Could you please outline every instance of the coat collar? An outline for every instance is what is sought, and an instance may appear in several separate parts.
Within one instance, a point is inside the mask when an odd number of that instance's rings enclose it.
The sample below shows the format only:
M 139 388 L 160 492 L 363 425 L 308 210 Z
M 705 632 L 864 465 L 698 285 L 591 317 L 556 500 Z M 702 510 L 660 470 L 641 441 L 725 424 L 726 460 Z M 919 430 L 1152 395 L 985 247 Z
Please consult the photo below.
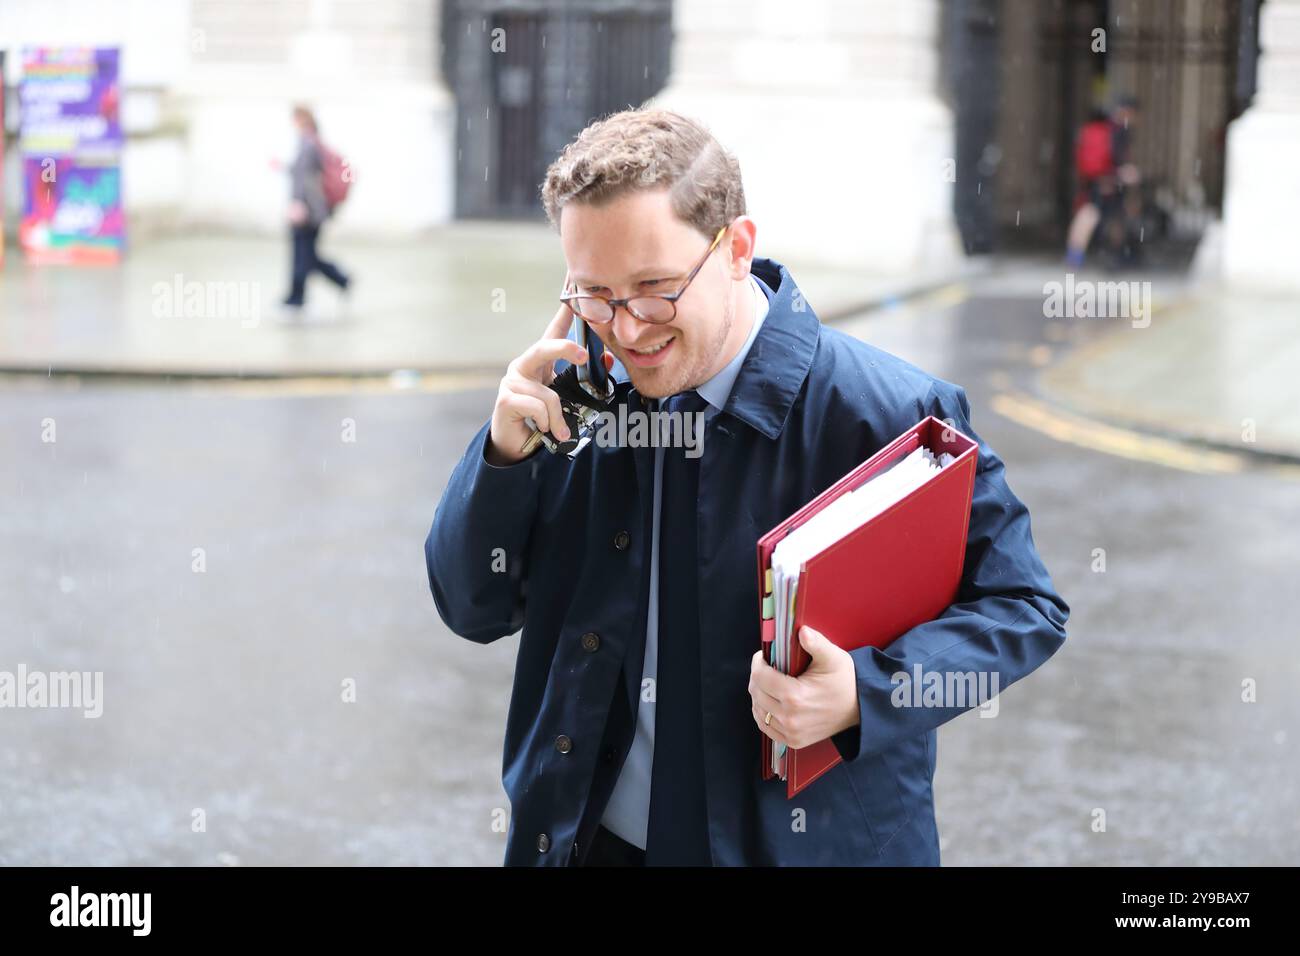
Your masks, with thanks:
M 750 271 L 772 291 L 767 315 L 745 358 L 723 411 L 750 426 L 769 439 L 776 439 L 780 434 L 810 369 L 820 334 L 820 321 L 810 307 L 785 266 L 772 259 L 754 258 Z M 640 401 L 639 393 L 625 381 L 629 400 Z

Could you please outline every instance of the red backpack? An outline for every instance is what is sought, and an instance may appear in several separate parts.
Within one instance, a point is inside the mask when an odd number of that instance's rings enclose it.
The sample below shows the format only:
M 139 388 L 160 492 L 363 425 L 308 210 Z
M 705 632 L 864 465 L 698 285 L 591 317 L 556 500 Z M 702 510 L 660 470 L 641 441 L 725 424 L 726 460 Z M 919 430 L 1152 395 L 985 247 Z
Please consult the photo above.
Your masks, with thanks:
M 1112 154 L 1112 131 L 1110 121 L 1103 119 L 1089 121 L 1081 128 L 1076 146 L 1075 160 L 1077 173 L 1082 180 L 1090 180 L 1112 173 L 1114 169 Z
M 355 173 L 339 154 L 323 143 L 319 143 L 322 168 L 322 186 L 326 203 L 331 213 L 346 199 Z

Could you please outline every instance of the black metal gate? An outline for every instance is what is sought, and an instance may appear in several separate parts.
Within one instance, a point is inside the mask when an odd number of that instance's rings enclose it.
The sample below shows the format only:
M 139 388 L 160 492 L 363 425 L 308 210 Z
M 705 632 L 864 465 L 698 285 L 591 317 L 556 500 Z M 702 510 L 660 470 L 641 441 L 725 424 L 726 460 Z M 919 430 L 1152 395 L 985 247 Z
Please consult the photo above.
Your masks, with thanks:
M 660 90 L 668 78 L 672 35 L 670 0 L 445 0 L 443 20 L 444 70 L 457 100 L 456 216 L 463 218 L 542 218 L 539 189 L 547 167 L 565 144 L 594 118 L 639 104 Z

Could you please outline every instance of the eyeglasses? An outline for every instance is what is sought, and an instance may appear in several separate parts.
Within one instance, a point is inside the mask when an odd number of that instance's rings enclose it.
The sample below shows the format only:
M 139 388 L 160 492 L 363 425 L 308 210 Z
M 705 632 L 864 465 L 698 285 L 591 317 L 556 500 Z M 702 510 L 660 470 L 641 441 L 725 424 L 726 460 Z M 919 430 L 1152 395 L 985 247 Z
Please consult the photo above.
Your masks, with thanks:
M 617 307 L 622 305 L 636 318 L 649 323 L 660 324 L 671 322 L 676 316 L 676 303 L 717 246 L 728 227 L 724 225 L 720 229 L 707 250 L 691 271 L 682 285 L 674 294 L 643 294 L 621 299 L 611 299 L 586 293 L 575 292 L 563 294 L 560 298 L 573 312 L 589 323 L 602 324 L 611 321 L 615 316 Z

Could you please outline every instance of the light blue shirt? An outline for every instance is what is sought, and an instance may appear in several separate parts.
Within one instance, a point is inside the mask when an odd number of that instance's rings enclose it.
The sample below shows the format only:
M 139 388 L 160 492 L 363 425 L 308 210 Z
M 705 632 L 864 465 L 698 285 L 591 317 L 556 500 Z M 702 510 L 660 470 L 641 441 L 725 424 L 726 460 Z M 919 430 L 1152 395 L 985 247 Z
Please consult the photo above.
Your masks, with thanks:
M 602 817 L 601 824 L 625 840 L 644 850 L 646 844 L 654 746 L 655 703 L 644 699 L 644 693 L 637 693 L 639 702 L 634 740 Z M 724 408 L 743 363 L 768 311 L 770 294 L 759 280 L 751 274 L 755 295 L 755 315 L 748 337 L 732 360 L 696 390 L 708 404 L 703 414 L 706 422 Z M 647 679 L 653 680 L 657 673 L 659 532 L 660 523 L 663 447 L 655 447 L 649 598 L 642 687 Z

